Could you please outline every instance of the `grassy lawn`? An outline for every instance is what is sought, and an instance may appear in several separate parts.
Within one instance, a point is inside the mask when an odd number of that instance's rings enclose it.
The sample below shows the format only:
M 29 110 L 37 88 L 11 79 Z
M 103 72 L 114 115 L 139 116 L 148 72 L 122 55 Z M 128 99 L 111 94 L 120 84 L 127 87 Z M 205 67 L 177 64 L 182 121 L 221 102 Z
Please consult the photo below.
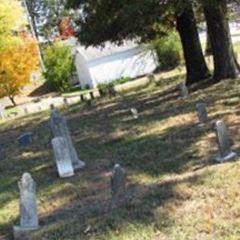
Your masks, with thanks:
M 30 172 L 38 185 L 38 201 L 41 229 L 32 235 L 34 240 L 125 240 L 164 239 L 168 240 L 197 239 L 240 240 L 240 165 L 238 161 L 221 164 L 214 164 L 213 160 L 218 151 L 212 124 L 219 119 L 223 119 L 229 128 L 233 143 L 233 149 L 240 155 L 240 94 L 240 79 L 223 81 L 208 88 L 192 91 L 187 99 L 181 99 L 175 89 L 177 84 L 185 78 L 180 69 L 157 75 L 158 81 L 144 89 L 113 98 L 106 98 L 93 101 L 91 106 L 85 104 L 75 105 L 62 110 L 67 119 L 79 157 L 87 163 L 86 171 L 77 172 L 73 178 L 60 179 L 57 174 L 50 142 L 52 137 L 49 125 L 49 112 L 44 112 L 24 117 L 4 123 L 0 125 L 0 239 L 12 239 L 12 226 L 19 223 L 17 181 L 24 172 Z M 111 208 L 110 179 L 110 173 L 114 163 L 119 163 L 127 170 L 127 191 L 130 196 L 128 200 Z M 210 121 L 204 126 L 199 126 L 195 111 L 195 104 L 200 101 L 207 102 Z M 25 149 L 18 146 L 16 138 L 23 133 L 30 131 L 34 132 L 34 143 Z M 128 110 L 135 106 L 139 112 L 139 119 L 134 120 Z

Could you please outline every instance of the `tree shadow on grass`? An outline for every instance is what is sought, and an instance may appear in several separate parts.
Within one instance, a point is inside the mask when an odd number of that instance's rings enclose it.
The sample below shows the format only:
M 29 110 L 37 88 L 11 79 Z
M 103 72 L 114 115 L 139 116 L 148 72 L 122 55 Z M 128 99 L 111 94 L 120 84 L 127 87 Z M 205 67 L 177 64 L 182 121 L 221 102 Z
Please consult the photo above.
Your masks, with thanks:
M 39 196 L 44 205 L 70 196 L 66 203 L 55 207 L 47 215 L 41 218 L 43 223 L 51 222 L 50 233 L 53 238 L 61 233 L 64 237 L 61 239 L 67 239 L 68 229 L 72 221 L 82 221 L 81 216 L 77 214 L 77 209 L 73 208 L 74 212 L 59 220 L 57 212 L 64 211 L 72 206 L 77 208 L 79 203 L 84 202 L 96 199 L 102 200 L 105 196 L 99 195 L 101 190 L 105 191 L 108 187 L 108 174 L 114 163 L 119 162 L 126 168 L 130 176 L 130 183 L 140 185 L 136 187 L 140 189 L 142 185 L 133 180 L 135 176 L 140 178 L 143 174 L 150 178 L 155 177 L 159 178 L 174 173 L 181 174 L 188 171 L 199 169 L 212 164 L 210 157 L 215 153 L 216 147 L 215 139 L 210 139 L 205 136 L 213 131 L 210 124 L 200 128 L 194 120 L 178 122 L 182 115 L 192 113 L 198 99 L 192 99 L 196 95 L 190 96 L 191 100 L 183 100 L 172 97 L 174 92 L 166 94 L 156 93 L 151 96 L 146 96 L 146 94 L 129 96 L 130 106 L 139 104 L 141 117 L 137 120 L 133 120 L 125 108 L 124 102 L 117 102 L 119 98 L 107 101 L 110 106 L 105 106 L 106 101 L 94 103 L 94 105 L 84 109 L 82 105 L 74 109 L 74 113 L 70 109 L 66 111 L 68 122 L 79 157 L 87 163 L 87 170 L 77 174 L 72 179 L 62 180 L 58 179 L 50 145 L 51 134 L 47 120 L 42 116 L 34 115 L 35 121 L 30 117 L 18 119 L 22 126 L 17 125 L 13 128 L 8 127 L 1 131 L 1 143 L 8 144 L 5 149 L 7 158 L 0 161 L 1 176 L 0 180 L 1 208 L 5 208 L 12 201 L 17 199 L 18 193 L 16 180 L 26 171 L 30 172 L 38 184 Z M 167 198 L 161 203 L 155 203 L 150 199 L 152 194 L 148 193 L 145 200 L 139 200 L 139 205 L 134 203 L 131 212 L 128 207 L 122 212 L 118 210 L 110 211 L 110 215 L 106 217 L 106 224 L 101 225 L 101 216 L 96 221 L 100 228 L 107 229 L 117 214 L 121 216 L 113 227 L 120 226 L 122 222 L 139 221 L 143 223 L 148 223 L 152 221 L 152 210 L 156 204 L 160 206 L 175 197 L 174 184 L 166 186 L 170 190 L 170 195 L 163 191 Z M 16 139 L 20 133 L 33 130 L 37 138 L 33 144 L 27 149 L 19 148 L 16 144 Z M 162 124 L 161 120 L 168 120 L 173 117 L 177 121 L 166 127 L 158 134 L 153 131 L 147 132 L 143 130 L 146 125 L 151 129 L 156 123 Z M 89 219 L 83 217 L 83 224 L 78 224 L 71 231 L 73 238 L 75 233 L 83 234 Z M 9 220 L 7 224 L 1 225 L 3 233 L 7 234 L 11 232 L 11 225 L 17 221 L 14 215 Z M 210 147 L 200 151 L 196 143 L 205 138 L 211 142 Z M 142 206 L 146 206 L 150 206 L 145 215 Z M 155 197 L 161 199 L 161 192 Z M 135 213 L 134 207 L 141 209 Z M 216 95 L 213 100 L 218 101 Z M 223 117 L 222 113 L 216 117 Z M 167 222 L 170 217 L 166 216 Z M 55 187 L 59 190 L 55 192 Z M 13 193 L 8 195 L 9 191 Z

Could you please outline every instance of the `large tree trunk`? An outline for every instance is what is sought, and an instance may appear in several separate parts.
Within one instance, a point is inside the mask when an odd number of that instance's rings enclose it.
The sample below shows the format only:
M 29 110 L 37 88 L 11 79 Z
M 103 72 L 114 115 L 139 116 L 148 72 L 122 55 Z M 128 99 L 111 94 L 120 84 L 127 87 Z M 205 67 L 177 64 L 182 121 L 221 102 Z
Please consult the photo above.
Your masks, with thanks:
M 206 18 L 207 24 L 209 31 L 209 35 L 211 43 L 214 62 L 214 79 L 217 81 L 228 78 L 236 78 L 239 74 L 239 67 L 236 60 L 234 55 L 233 48 L 229 26 L 228 22 L 227 9 L 227 5 L 225 0 L 215 0 L 210 3 L 205 1 L 203 4 L 204 8 L 204 13 Z
M 181 39 L 184 55 L 187 73 L 187 77 L 186 84 L 190 85 L 205 79 L 209 77 L 209 73 L 204 57 L 197 29 L 195 16 L 194 15 L 193 9 L 191 5 L 187 6 L 180 15 L 177 15 L 177 29 L 179 33 Z

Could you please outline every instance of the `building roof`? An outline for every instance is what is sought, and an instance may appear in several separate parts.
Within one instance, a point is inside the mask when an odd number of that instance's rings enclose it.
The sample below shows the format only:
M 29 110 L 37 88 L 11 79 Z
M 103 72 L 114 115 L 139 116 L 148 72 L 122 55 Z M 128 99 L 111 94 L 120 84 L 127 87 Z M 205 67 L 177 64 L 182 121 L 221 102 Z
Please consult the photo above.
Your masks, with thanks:
M 138 45 L 138 44 L 132 41 L 124 41 L 124 43 L 120 45 L 115 44 L 108 42 L 105 43 L 104 47 L 86 47 L 79 45 L 77 45 L 76 50 L 84 57 L 86 61 L 90 61 L 94 60 L 108 56 L 118 53 L 133 49 L 139 46 Z

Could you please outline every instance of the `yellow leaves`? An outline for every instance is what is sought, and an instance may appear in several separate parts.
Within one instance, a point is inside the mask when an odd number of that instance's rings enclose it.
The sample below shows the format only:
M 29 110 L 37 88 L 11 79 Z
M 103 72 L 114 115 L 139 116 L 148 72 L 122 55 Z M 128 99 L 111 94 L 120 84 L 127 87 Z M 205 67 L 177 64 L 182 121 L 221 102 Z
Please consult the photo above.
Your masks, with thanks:
M 16 44 L 12 44 L 0 50 L 0 97 L 9 96 L 14 96 L 19 94 L 22 87 L 26 85 L 29 81 L 31 72 L 36 69 L 38 65 L 38 58 L 36 42 L 31 39 L 23 39 Z
M 21 1 L 15 0 L 0 0 L 0 47 L 7 44 L 14 42 L 16 38 L 11 36 L 13 32 L 17 32 L 21 30 L 26 26 L 27 22 L 26 16 L 24 15 L 24 11 L 21 5 Z

